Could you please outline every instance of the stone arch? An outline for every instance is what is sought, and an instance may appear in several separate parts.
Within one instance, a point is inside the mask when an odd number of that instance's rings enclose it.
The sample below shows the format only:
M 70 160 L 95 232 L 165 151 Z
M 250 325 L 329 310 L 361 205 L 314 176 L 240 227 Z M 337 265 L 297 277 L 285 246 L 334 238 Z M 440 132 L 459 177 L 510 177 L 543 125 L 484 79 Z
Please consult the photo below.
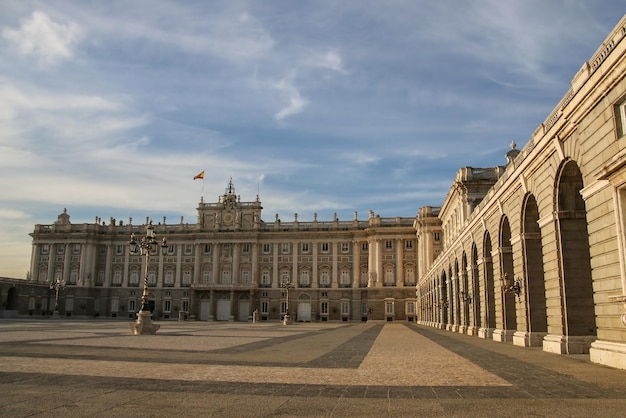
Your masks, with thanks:
M 443 270 L 441 275 L 440 290 L 440 297 L 438 302 L 440 313 L 440 322 L 444 327 L 448 322 L 448 303 L 449 305 L 448 298 L 448 282 L 445 270 Z
M 484 289 L 481 296 L 483 297 L 485 307 L 484 310 L 484 324 L 486 328 L 486 333 L 482 336 L 486 338 L 491 338 L 491 333 L 496 326 L 496 321 L 495 314 L 496 310 L 495 305 L 495 290 L 492 254 L 492 242 L 489 232 L 486 232 L 484 237 L 483 252 L 483 281 Z
M 503 281 L 507 278 L 512 281 L 516 279 L 514 277 L 513 260 L 513 256 L 511 240 L 511 230 L 508 218 L 505 214 L 501 219 L 500 223 L 499 238 L 500 267 L 501 281 Z M 502 329 L 506 331 L 506 340 L 512 339 L 512 333 L 508 336 L 510 330 L 514 332 L 517 328 L 516 307 L 516 295 L 513 293 L 501 292 L 502 296 L 501 300 L 502 304 L 501 312 L 502 316 Z
M 556 197 L 558 238 L 559 244 L 561 275 L 561 300 L 564 335 L 568 337 L 577 336 L 596 336 L 596 325 L 594 305 L 590 255 L 585 203 L 580 192 L 583 187 L 583 180 L 581 171 L 575 161 L 569 160 L 562 165 L 557 177 Z M 574 352 L 581 350 L 587 352 L 589 346 L 574 348 Z M 568 352 L 572 352 L 570 348 L 568 341 Z
M 471 266 L 470 271 L 471 293 L 470 297 L 472 308 L 473 323 L 476 329 L 480 328 L 483 324 L 481 320 L 481 300 L 479 275 L 478 262 L 478 249 L 476 243 L 473 242 L 471 252 Z
M 470 316 L 471 292 L 469 284 L 467 255 L 465 251 L 463 251 L 461 256 L 460 279 L 460 286 L 461 288 L 459 300 L 461 301 L 462 311 L 462 324 L 465 328 L 465 332 L 470 325 L 474 325 L 474 321 Z
M 522 235 L 524 276 L 523 281 L 523 290 L 526 301 L 527 331 L 531 333 L 529 342 L 530 346 L 541 345 L 535 336 L 541 339 L 547 332 L 547 316 L 546 299 L 541 229 L 539 225 L 539 211 L 535 195 L 529 194 L 524 197 L 522 205 Z

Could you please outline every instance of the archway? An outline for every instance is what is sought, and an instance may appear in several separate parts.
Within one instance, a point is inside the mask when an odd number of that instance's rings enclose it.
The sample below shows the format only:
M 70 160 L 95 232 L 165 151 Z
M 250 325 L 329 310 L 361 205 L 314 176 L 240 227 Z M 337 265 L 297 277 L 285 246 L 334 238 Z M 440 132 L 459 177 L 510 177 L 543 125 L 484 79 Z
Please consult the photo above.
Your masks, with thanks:
M 587 353 L 590 345 L 595 339 L 596 333 L 596 326 L 588 235 L 585 203 L 580 192 L 583 187 L 582 175 L 578 166 L 574 161 L 568 161 L 563 167 L 558 177 L 557 198 L 558 235 L 561 267 L 561 298 L 563 337 L 561 348 L 561 352 L 568 353 Z
M 500 225 L 500 246 L 499 244 L 501 284 L 504 284 L 505 279 L 514 280 L 513 257 L 511 241 L 511 231 L 509 222 L 507 217 L 503 215 Z M 499 325 L 502 326 L 500 339 L 494 334 L 494 338 L 501 342 L 508 341 L 512 341 L 514 332 L 517 330 L 516 305 L 516 295 L 513 293 L 501 291 L 501 307 L 502 323 Z
M 543 338 L 547 332 L 547 318 L 543 255 L 541 230 L 539 226 L 539 214 L 537 202 L 533 195 L 528 195 L 523 204 L 523 251 L 525 276 L 523 281 L 526 300 L 527 335 L 524 342 L 524 346 L 541 346 Z
M 473 243 L 471 257 L 471 293 L 470 297 L 472 309 L 473 323 L 477 330 L 483 325 L 480 314 L 481 310 L 481 300 L 478 264 L 478 249 L 475 243 Z
M 484 338 L 492 338 L 493 332 L 496 326 L 495 292 L 494 281 L 493 263 L 491 254 L 492 252 L 492 243 L 489 232 L 486 232 L 484 237 L 482 266 L 483 278 L 482 284 L 484 289 L 480 292 L 482 300 L 481 303 L 484 302 L 483 315 L 483 327 L 479 331 L 479 337 Z

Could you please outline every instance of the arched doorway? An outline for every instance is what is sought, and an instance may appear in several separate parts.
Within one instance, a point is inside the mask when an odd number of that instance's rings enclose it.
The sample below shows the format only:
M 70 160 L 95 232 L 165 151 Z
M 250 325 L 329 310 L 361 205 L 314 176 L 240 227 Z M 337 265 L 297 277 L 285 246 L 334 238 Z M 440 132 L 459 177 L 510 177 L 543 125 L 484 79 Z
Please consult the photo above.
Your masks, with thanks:
M 529 195 L 524 199 L 522 221 L 524 270 L 523 287 L 522 291 L 525 297 L 525 306 L 527 326 L 522 341 L 514 341 L 517 345 L 530 346 L 541 346 L 543 339 L 547 333 L 547 320 L 545 288 L 541 230 L 539 226 L 539 214 L 537 202 L 533 195 Z
M 298 297 L 297 316 L 297 322 L 311 322 L 311 303 L 310 298 L 307 294 L 303 294 Z
M 493 271 L 492 250 L 492 243 L 489 232 L 486 232 L 484 237 L 482 265 L 483 279 L 482 283 L 483 287 L 482 291 L 480 292 L 482 300 L 481 303 L 484 303 L 483 314 L 483 327 L 479 331 L 479 337 L 488 339 L 492 338 L 493 332 L 496 326 L 495 292 Z
M 516 294 L 500 290 L 500 295 L 501 307 L 500 312 L 502 320 L 498 327 L 498 329 L 494 334 L 494 340 L 502 342 L 512 342 L 513 336 L 517 329 L 516 304 Z M 500 285 L 504 285 L 505 278 L 511 280 L 515 280 L 513 266 L 513 257 L 511 241 L 511 231 L 509 222 L 507 217 L 503 215 L 500 225 L 500 243 L 499 247 L 500 261 Z
M 244 293 L 240 296 L 239 300 L 238 313 L 238 321 L 243 322 L 248 322 L 250 315 L 250 296 Z
M 573 354 L 588 353 L 590 345 L 596 339 L 596 326 L 588 235 L 585 203 L 580 192 L 583 187 L 582 173 L 575 161 L 567 161 L 559 173 L 556 192 L 557 204 L 557 237 L 559 245 L 561 275 L 560 280 L 560 317 L 548 317 L 548 334 L 544 340 L 544 350 L 554 352 Z M 558 332 L 562 335 L 554 335 Z

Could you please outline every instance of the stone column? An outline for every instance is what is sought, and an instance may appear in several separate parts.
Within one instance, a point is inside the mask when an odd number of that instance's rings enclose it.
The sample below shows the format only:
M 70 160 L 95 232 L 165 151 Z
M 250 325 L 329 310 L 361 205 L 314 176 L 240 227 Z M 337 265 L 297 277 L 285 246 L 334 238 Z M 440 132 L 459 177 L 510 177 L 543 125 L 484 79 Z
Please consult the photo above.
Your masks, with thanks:
M 404 278 L 403 255 L 403 239 L 398 238 L 396 241 L 396 280 L 395 284 L 399 287 L 404 287 Z

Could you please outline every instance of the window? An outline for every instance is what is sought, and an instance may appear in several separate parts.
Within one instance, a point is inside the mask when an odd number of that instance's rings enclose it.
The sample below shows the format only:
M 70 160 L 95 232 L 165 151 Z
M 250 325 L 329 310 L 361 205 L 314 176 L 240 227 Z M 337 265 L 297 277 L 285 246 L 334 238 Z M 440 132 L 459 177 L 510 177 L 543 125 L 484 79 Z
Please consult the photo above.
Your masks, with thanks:
M 139 271 L 135 269 L 134 269 L 130 271 L 129 280 L 128 286 L 137 286 L 139 281 Z
M 622 100 L 619 104 L 615 105 L 615 115 L 617 131 L 617 137 L 620 138 L 626 135 L 626 100 Z
M 57 250 L 57 254 L 64 254 L 65 250 L 65 246 L 63 245 L 58 245 L 56 246 Z
M 212 245 L 210 244 L 205 244 L 204 247 L 204 253 L 208 254 L 209 253 L 210 253 L 212 249 Z
M 155 271 L 150 271 L 148 275 L 148 278 L 149 286 L 153 286 L 152 287 L 156 286 L 157 282 L 157 276 Z
M 394 313 L 394 302 L 388 301 L 389 302 L 385 302 L 385 313 L 389 315 L 393 315 Z
M 328 302 L 321 302 L 320 307 L 320 311 L 322 315 L 327 315 L 328 313 Z
M 302 270 L 300 273 L 300 287 L 309 287 L 310 285 L 310 271 L 308 270 Z
M 367 242 L 363 242 L 361 246 L 361 250 L 364 251 L 368 251 L 368 244 Z
M 211 278 L 212 272 L 209 270 L 205 270 L 202 274 L 202 283 L 205 285 L 207 285 L 211 283 Z
M 81 250 L 81 244 L 74 244 L 73 247 L 73 253 L 76 254 L 80 254 Z
M 328 297 L 328 293 L 326 292 L 321 292 L 321 296 L 322 298 L 326 298 Z
M 122 280 L 122 271 L 118 269 L 116 269 L 113 274 L 112 285 L 115 286 L 121 286 Z
M 163 307 L 164 312 L 167 313 L 171 312 L 171 300 L 164 300 Z
M 345 287 L 350 285 L 350 272 L 347 270 L 342 270 L 340 276 L 340 284 Z
M 183 271 L 181 282 L 181 285 L 185 287 L 189 287 L 191 284 L 192 277 L 192 273 L 190 270 L 187 270 Z
M 290 251 L 290 244 L 288 243 L 283 243 L 282 246 L 282 253 L 289 253 Z
M 408 249 L 412 249 L 413 247 L 413 240 L 407 240 L 405 243 L 405 248 Z
M 345 242 L 341 244 L 341 250 L 343 253 L 347 253 L 349 250 L 349 243 Z
M 391 240 L 386 240 L 385 243 L 385 248 L 389 250 L 392 249 L 393 249 L 393 241 Z
M 270 245 L 271 244 L 263 244 L 263 253 L 267 254 L 270 253 L 271 248 Z
M 75 284 L 77 283 L 78 277 L 79 272 L 77 267 L 73 267 L 71 270 L 69 280 L 69 284 Z
M 174 255 L 176 252 L 176 246 L 174 245 L 169 245 L 167 249 L 167 254 L 170 255 Z
M 261 273 L 261 285 L 265 286 L 269 286 L 271 282 L 270 279 L 270 275 L 268 270 L 263 270 Z
M 441 240 L 441 236 L 440 232 L 436 232 L 432 235 L 434 235 L 434 241 L 439 242 Z
M 49 252 L 49 245 L 47 244 L 42 244 L 40 248 L 41 251 L 40 251 L 42 255 L 47 255 Z
M 287 312 L 287 303 L 288 302 L 284 301 L 282 302 L 281 303 L 281 314 L 286 314 Z
M 325 270 L 324 270 L 320 272 L 320 286 L 323 287 L 328 287 L 330 286 L 329 271 Z
M 231 283 L 231 275 L 229 270 L 226 270 L 222 271 L 222 279 L 221 284 L 227 285 Z
M 182 300 L 181 303 L 182 307 L 181 308 L 182 311 L 188 313 L 189 311 L 190 305 L 190 301 L 188 300 Z
M 250 273 L 248 270 L 245 270 L 241 271 L 241 283 L 245 285 L 246 285 L 250 284 Z
M 308 253 L 309 251 L 309 244 L 307 243 L 302 243 L 301 246 L 301 252 L 304 253 Z
M 413 267 L 407 267 L 405 270 L 405 284 L 414 285 L 415 283 L 415 272 Z
M 288 270 L 285 270 L 281 271 L 281 284 L 288 283 L 290 282 L 290 277 L 289 272 Z
M 345 301 L 342 301 L 341 304 L 341 312 L 343 316 L 349 315 L 350 311 L 349 302 Z
M 34 310 L 36 305 L 36 301 L 34 297 L 29 297 L 28 302 L 28 310 L 30 311 Z
M 184 251 L 184 252 L 186 255 L 190 255 L 192 254 L 193 246 L 190 244 L 185 244 Z
M 394 269 L 390 267 L 386 268 L 385 267 L 384 276 L 384 285 L 387 286 L 392 286 L 395 284 Z
M 407 302 L 407 313 L 410 314 L 414 314 L 415 312 L 415 303 L 413 302 Z
M 244 254 L 248 254 L 250 251 L 250 244 L 246 243 L 245 242 L 242 246 L 242 253 Z
M 361 284 L 362 286 L 366 286 L 368 282 L 368 272 L 365 268 L 361 270 Z
M 262 314 L 268 314 L 269 310 L 269 303 L 266 301 L 261 301 L 260 305 L 261 309 L 260 309 Z
M 124 250 L 125 246 L 121 245 L 117 245 L 116 248 L 116 255 L 122 255 L 124 254 Z
M 115 298 L 111 299 L 111 312 L 113 313 L 117 313 L 119 310 L 119 300 L 118 298 Z
M 134 299 L 129 299 L 128 304 L 128 312 L 135 312 L 136 308 L 136 300 Z
M 170 269 L 165 271 L 164 280 L 163 286 L 164 285 L 165 286 L 172 287 L 174 284 L 174 271 Z
M 321 246 L 321 251 L 324 252 L 328 252 L 329 250 L 329 244 L 327 243 L 322 243 Z
M 105 275 L 105 271 L 103 270 L 98 270 L 97 272 L 96 281 L 96 285 L 102 286 L 104 282 Z

